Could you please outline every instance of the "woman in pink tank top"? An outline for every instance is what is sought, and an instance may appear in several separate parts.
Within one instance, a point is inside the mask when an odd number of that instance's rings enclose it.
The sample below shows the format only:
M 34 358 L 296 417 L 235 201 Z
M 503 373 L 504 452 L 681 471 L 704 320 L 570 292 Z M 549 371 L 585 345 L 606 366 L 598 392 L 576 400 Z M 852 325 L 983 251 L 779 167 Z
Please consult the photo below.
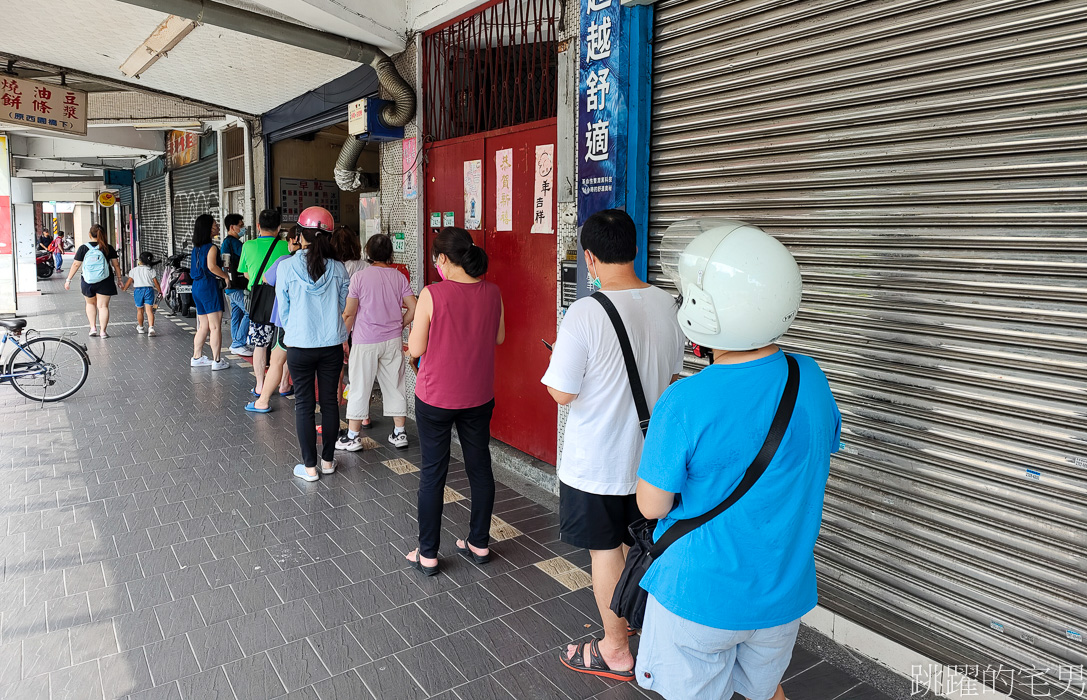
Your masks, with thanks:
M 471 489 L 470 529 L 465 539 L 456 541 L 456 550 L 481 565 L 489 560 L 489 532 L 495 492 L 489 447 L 491 418 L 494 407 L 494 347 L 504 341 L 504 311 L 499 287 L 480 278 L 487 272 L 488 258 L 464 229 L 447 227 L 433 241 L 431 257 L 443 281 L 424 288 L 420 293 L 409 341 L 409 352 L 413 358 L 421 358 L 416 384 L 416 418 L 422 455 L 418 499 L 419 547 L 406 555 L 414 567 L 429 577 L 437 574 L 444 491 L 450 457 L 451 429 L 456 425 Z

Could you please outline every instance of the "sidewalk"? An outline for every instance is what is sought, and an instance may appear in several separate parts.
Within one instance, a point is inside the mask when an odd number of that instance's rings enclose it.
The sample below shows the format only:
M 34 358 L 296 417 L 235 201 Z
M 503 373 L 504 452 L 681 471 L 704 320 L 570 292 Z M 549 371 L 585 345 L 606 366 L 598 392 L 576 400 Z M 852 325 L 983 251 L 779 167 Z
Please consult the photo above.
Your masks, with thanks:
M 555 660 L 562 644 L 599 633 L 586 553 L 559 543 L 554 512 L 500 483 L 493 526 L 495 560 L 480 568 L 454 553 L 453 541 L 467 531 L 469 490 L 462 466 L 454 462 L 448 483 L 439 577 L 424 578 L 408 568 L 402 554 L 415 546 L 418 445 L 399 452 L 384 442 L 392 422 L 378 418 L 373 449 L 338 456 L 338 473 L 307 485 L 289 475 L 298 458 L 291 400 L 275 399 L 271 415 L 243 412 L 252 380 L 249 365 L 238 362 L 223 372 L 189 368 L 193 320 L 159 316 L 157 338 L 136 334 L 131 294 L 114 298 L 109 339 L 87 338 L 82 298 L 59 279 L 44 282 L 45 295 L 20 301 L 39 310 L 28 315 L 32 329 L 69 328 L 90 347 L 91 377 L 80 393 L 58 405 L 34 406 L 3 385 L 0 393 L 0 698 L 14 699 L 249 700 L 410 700 L 435 697 L 444 700 L 634 700 L 648 696 L 636 686 L 570 673 Z M 886 696 L 798 647 L 785 684 L 791 700 L 886 700 Z

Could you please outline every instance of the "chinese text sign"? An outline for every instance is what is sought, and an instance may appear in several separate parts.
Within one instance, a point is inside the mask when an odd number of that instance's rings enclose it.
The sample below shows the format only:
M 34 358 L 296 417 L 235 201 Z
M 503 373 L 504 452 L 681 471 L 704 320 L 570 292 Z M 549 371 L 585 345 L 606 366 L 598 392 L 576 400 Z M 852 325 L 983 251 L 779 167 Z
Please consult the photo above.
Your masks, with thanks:
M 495 154 L 496 170 L 496 210 L 495 231 L 512 231 L 513 175 L 513 149 L 497 150 Z
M 605 209 L 625 206 L 626 168 L 626 127 L 627 109 L 625 93 L 627 66 L 626 46 L 622 40 L 620 0 L 581 0 L 582 17 L 580 39 L 578 144 L 578 222 L 580 226 L 591 214 Z
M 554 232 L 553 212 L 554 208 L 554 144 L 536 145 L 534 169 L 533 224 L 530 232 L 549 234 Z
M 415 200 L 418 196 L 418 187 L 416 161 L 417 159 L 417 143 L 415 137 L 405 138 L 402 143 L 403 198 L 406 200 Z
M 464 162 L 464 178 L 465 230 L 477 230 L 481 229 L 482 211 L 482 160 L 473 160 Z
M 0 79 L 0 121 L 54 131 L 83 135 L 87 134 L 87 93 L 61 86 L 3 75 Z

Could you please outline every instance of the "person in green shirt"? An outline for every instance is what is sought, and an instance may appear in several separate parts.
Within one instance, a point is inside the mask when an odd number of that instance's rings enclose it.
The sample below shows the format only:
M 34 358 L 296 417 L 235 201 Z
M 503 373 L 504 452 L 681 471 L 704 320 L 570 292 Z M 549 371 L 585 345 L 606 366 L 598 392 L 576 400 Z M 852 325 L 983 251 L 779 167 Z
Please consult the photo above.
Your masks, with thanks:
M 257 277 L 269 249 L 274 243 L 275 247 L 268 259 L 265 271 L 278 259 L 290 254 L 285 240 L 276 238 L 281 222 L 281 215 L 277 209 L 264 209 L 258 217 L 259 236 L 243 244 L 236 270 L 247 278 L 250 292 L 258 281 Z M 257 397 L 262 393 L 264 377 L 267 366 L 269 349 L 274 333 L 274 326 L 250 322 L 248 344 L 254 348 L 252 359 L 256 378 L 256 385 L 253 392 Z

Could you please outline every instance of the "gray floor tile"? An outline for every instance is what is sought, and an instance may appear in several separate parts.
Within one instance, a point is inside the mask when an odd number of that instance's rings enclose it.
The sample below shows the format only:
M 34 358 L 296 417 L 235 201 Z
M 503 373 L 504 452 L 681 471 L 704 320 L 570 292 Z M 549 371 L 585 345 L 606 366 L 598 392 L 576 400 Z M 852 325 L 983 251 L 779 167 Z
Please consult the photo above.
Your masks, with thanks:
M 177 681 L 166 684 L 150 688 L 131 695 L 126 700 L 182 700 L 182 698 Z
M 87 592 L 47 601 L 47 618 L 49 631 L 57 631 L 91 622 L 91 616 Z
M 353 670 L 332 677 L 315 684 L 314 691 L 320 700 L 373 700 L 374 696 L 370 692 L 358 674 Z M 311 696 L 299 696 L 290 700 L 312 700 Z
M 202 627 L 188 633 L 190 643 L 199 665 L 202 670 L 207 670 L 238 659 L 244 656 L 228 622 L 222 622 L 208 627 Z
M 118 654 L 101 658 L 99 662 L 106 698 L 121 698 L 133 693 L 152 687 L 152 683 L 143 648 L 129 651 L 124 651 Z
M 407 648 L 409 644 L 382 615 L 375 615 L 357 622 L 346 625 L 371 658 L 379 659 Z
M 145 649 L 149 668 L 155 685 L 161 685 L 201 671 L 190 644 L 185 635 L 179 635 L 151 644 Z
M 192 596 L 156 606 L 155 612 L 160 624 L 164 637 L 171 637 L 204 627 L 205 623 L 199 611 L 194 597 Z
M 73 664 L 79 664 L 117 653 L 119 649 L 113 624 L 107 620 L 74 627 L 69 630 L 69 639 L 71 647 Z
M 434 695 L 462 684 L 468 680 L 456 667 L 451 661 L 441 654 L 433 643 L 426 643 L 398 653 L 396 657 L 403 665 L 428 695 Z
M 487 675 L 502 667 L 504 664 L 465 629 L 436 640 L 433 644 L 453 665 L 467 680 L 472 681 Z
M 411 676 L 401 663 L 394 657 L 389 657 L 360 667 L 356 670 L 373 696 L 382 700 L 422 700 L 428 696 Z
M 204 591 L 196 594 L 194 598 L 206 624 L 210 625 L 244 615 L 244 611 L 231 588 L 225 587 L 220 589 Z
M 185 700 L 235 700 L 235 695 L 226 676 L 224 667 L 220 666 L 207 671 L 179 679 L 177 683 L 181 698 Z
M 373 581 L 369 580 L 347 586 L 339 590 L 360 616 L 364 618 L 394 608 L 393 604 L 381 590 L 379 585 Z
M 325 628 L 304 600 L 294 600 L 268 610 L 277 627 L 289 643 L 321 631 Z
M 133 609 L 137 611 L 148 608 L 153 608 L 158 605 L 172 601 L 173 597 L 163 574 L 158 574 L 148 578 L 132 581 L 127 584 Z
M 163 639 L 164 637 L 156 615 L 154 609 L 144 609 L 112 618 L 119 647 L 122 651 L 138 648 Z
M 486 676 L 457 688 L 454 692 L 460 700 L 517 700 L 501 684 L 494 676 Z
M 66 667 L 71 665 L 71 653 L 67 629 L 30 638 L 23 641 L 23 652 L 22 675 L 27 678 Z
M 102 679 L 98 664 L 92 660 L 81 664 L 54 671 L 49 674 L 50 696 L 51 700 L 83 700 L 102 697 L 103 690 Z
M 269 658 L 264 652 L 227 664 L 225 668 L 228 678 L 238 700 L 266 700 L 284 694 L 286 690 L 275 671 Z
M 284 644 L 286 640 L 267 610 L 264 610 L 230 620 L 229 624 L 245 655 L 252 655 Z
M 327 590 L 316 595 L 308 597 L 304 600 L 318 617 L 325 629 L 330 629 L 334 627 L 361 619 L 361 615 L 356 611 L 339 590 Z
M 293 600 L 304 598 L 318 593 L 318 589 L 309 581 L 300 568 L 292 568 L 287 570 L 271 574 L 267 578 L 283 603 Z
M 245 612 L 250 613 L 276 606 L 281 602 L 272 584 L 265 575 L 251 580 L 235 583 L 231 587 Z
M 292 691 L 308 686 L 330 677 L 330 673 L 321 660 L 319 655 L 306 640 L 300 640 L 295 642 L 269 650 L 267 653 L 287 690 Z
M 310 636 L 308 640 L 331 674 L 336 675 L 369 662 L 371 659 L 345 624 Z

